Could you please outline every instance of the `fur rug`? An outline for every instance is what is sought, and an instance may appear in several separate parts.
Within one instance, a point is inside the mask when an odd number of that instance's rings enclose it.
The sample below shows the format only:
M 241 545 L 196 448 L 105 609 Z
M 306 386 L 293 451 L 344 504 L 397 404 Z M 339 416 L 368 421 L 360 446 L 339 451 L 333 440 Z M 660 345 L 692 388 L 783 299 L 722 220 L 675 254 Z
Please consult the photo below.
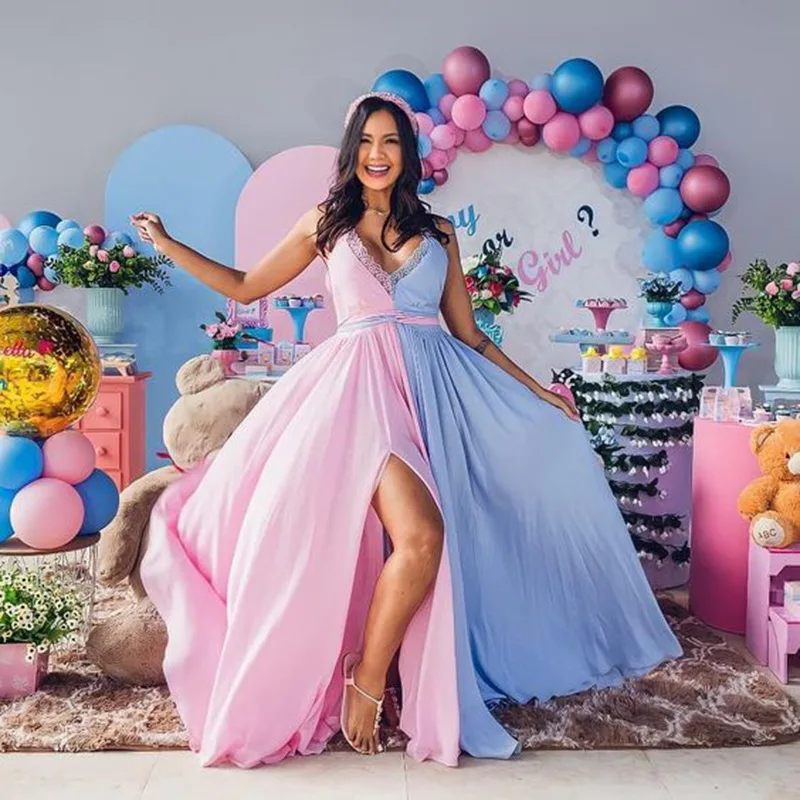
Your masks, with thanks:
M 800 711 L 780 687 L 702 623 L 670 600 L 662 599 L 662 606 L 685 650 L 684 657 L 622 687 L 563 698 L 544 704 L 498 707 L 494 712 L 527 749 L 591 749 L 725 747 L 779 744 L 800 738 Z M 165 687 L 133 688 L 105 677 L 85 659 L 81 650 L 66 650 L 53 654 L 50 671 L 39 693 L 14 701 L 0 700 L 0 751 L 37 750 L 72 751 L 174 749 L 187 748 L 187 736 Z M 98 614 L 111 613 L 125 590 L 98 590 Z M 385 729 L 383 736 L 389 748 L 404 745 L 403 735 L 395 729 Z M 340 736 L 329 745 L 331 750 L 347 749 Z

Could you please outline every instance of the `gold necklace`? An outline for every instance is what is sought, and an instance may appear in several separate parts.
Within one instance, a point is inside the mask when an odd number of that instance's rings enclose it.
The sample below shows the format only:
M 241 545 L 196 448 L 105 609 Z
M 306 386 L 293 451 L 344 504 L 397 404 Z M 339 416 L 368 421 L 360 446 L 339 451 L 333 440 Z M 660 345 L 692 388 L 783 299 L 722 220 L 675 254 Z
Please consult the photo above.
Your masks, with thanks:
M 366 205 L 366 211 L 369 211 L 383 217 L 387 216 L 390 212 L 389 210 L 385 211 L 375 208 Z

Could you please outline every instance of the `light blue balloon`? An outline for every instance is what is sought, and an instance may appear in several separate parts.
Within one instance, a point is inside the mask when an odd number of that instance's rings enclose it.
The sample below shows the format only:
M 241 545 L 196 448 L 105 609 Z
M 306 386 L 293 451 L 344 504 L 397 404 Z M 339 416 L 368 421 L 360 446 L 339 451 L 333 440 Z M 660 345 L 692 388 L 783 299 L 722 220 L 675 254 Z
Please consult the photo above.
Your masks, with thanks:
M 654 116 L 647 114 L 643 114 L 633 121 L 632 125 L 633 131 L 633 135 L 642 139 L 646 142 L 650 142 L 660 134 L 660 125 L 658 121 Z
M 681 267 L 670 272 L 670 277 L 672 280 L 680 283 L 682 292 L 684 294 L 690 291 L 694 286 L 694 277 L 692 272 L 685 268 Z
M 678 188 L 682 179 L 684 171 L 678 164 L 674 163 L 667 166 L 661 167 L 659 171 L 659 182 L 661 187 L 668 188 Z
M 670 272 L 679 266 L 679 260 L 677 240 L 665 234 L 662 229 L 657 229 L 649 235 L 644 245 L 642 253 L 642 262 L 646 268 L 654 272 Z
M 669 313 L 665 316 L 664 321 L 669 327 L 675 327 L 686 321 L 688 314 L 686 308 L 679 303 L 675 303 Z
M 710 315 L 708 309 L 704 306 L 699 307 L 699 308 L 688 310 L 687 315 L 688 320 L 695 321 L 707 324 L 710 322 Z
M 696 220 L 687 224 L 678 235 L 678 245 L 682 263 L 689 268 L 695 270 L 713 270 L 723 261 L 729 250 L 730 244 L 728 234 L 722 226 L 712 220 Z
M 709 270 L 693 271 L 694 287 L 695 289 L 705 295 L 711 294 L 719 288 L 721 281 L 721 273 L 715 269 Z
M 10 538 L 14 532 L 11 524 L 10 515 L 11 504 L 16 494 L 15 491 L 0 488 L 0 543 Z
M 616 161 L 617 143 L 613 138 L 608 137 L 598 142 L 597 151 L 598 160 L 605 165 Z
M 85 241 L 84 234 L 80 228 L 70 227 L 62 231 L 58 236 L 57 242 L 58 246 L 63 246 L 72 249 L 79 249 L 84 246 Z
M 675 163 L 685 171 L 694 165 L 695 157 L 690 150 L 684 148 L 680 149 Z
M 616 156 L 618 162 L 623 166 L 629 169 L 643 164 L 647 157 L 648 152 L 647 143 L 639 137 L 632 136 L 624 140 L 618 144 Z
M 442 125 L 447 122 L 446 118 L 442 112 L 436 107 L 431 107 L 427 112 L 428 116 L 433 120 L 434 125 Z
M 37 227 L 46 226 L 55 228 L 61 221 L 60 217 L 52 212 L 45 210 L 36 210 L 28 213 L 21 219 L 17 227 L 26 237 L 29 237 L 31 232 Z
M 633 134 L 633 128 L 630 122 L 617 122 L 614 126 L 611 133 L 612 138 L 619 142 L 632 136 Z
M 447 85 L 443 76 L 441 73 L 435 73 L 426 78 L 423 83 L 428 97 L 430 106 L 438 108 L 438 104 L 443 97 L 451 92 Z
M 39 226 L 30 232 L 29 241 L 30 248 L 35 252 L 45 257 L 56 255 L 58 251 L 58 234 L 54 227 L 46 226 Z
M 501 141 L 507 137 L 511 130 L 511 123 L 508 117 L 501 111 L 496 109 L 488 111 L 485 119 L 482 125 L 483 130 L 487 137 L 495 141 Z
M 12 491 L 16 491 L 41 477 L 43 469 L 43 457 L 42 452 L 38 445 L 28 438 L 17 436 L 5 436 L 0 438 L 0 488 Z
M 64 219 L 56 225 L 56 229 L 58 233 L 61 233 L 68 229 L 72 228 L 81 229 L 80 225 L 77 221 L 69 219 Z
M 119 506 L 119 493 L 116 486 L 111 477 L 101 470 L 95 469 L 87 479 L 74 487 L 82 499 L 85 511 L 83 524 L 79 532 L 80 535 L 97 533 L 107 526 L 115 517 Z
M 581 157 L 587 153 L 591 146 L 591 140 L 582 136 L 574 147 L 569 151 L 569 155 L 575 157 Z
M 0 230 L 0 263 L 6 266 L 12 266 L 18 264 L 26 257 L 28 250 L 28 241 L 25 235 L 19 230 L 15 228 Z
M 46 277 L 51 283 L 56 284 L 60 283 L 58 275 L 54 266 L 45 266 L 43 271 L 44 277 Z
M 123 232 L 115 231 L 108 234 L 101 247 L 106 250 L 110 250 L 119 245 L 133 245 L 133 240 L 129 235 Z
M 17 288 L 17 297 L 20 304 L 34 303 L 35 299 L 35 288 Z
M 530 85 L 531 90 L 551 91 L 552 77 L 550 73 L 544 73 L 536 76 L 531 80 Z
M 434 190 L 435 186 L 435 181 L 431 178 L 425 178 L 420 181 L 418 188 L 418 193 L 424 195 L 430 194 Z
M 609 184 L 615 188 L 622 189 L 627 187 L 627 178 L 629 170 L 617 161 L 603 165 L 603 169 L 604 177 Z
M 487 80 L 481 87 L 479 91 L 479 96 L 484 102 L 488 110 L 497 110 L 501 109 L 509 95 L 509 91 L 508 84 L 504 81 L 496 78 Z
M 420 134 L 418 138 L 418 152 L 421 158 L 426 158 L 433 150 L 432 143 L 430 137 L 424 134 Z
M 23 265 L 18 267 L 16 276 L 19 285 L 19 289 L 29 289 L 36 286 L 36 276 L 27 266 Z
M 683 209 L 683 201 L 677 189 L 667 188 L 658 188 L 645 199 L 643 206 L 644 214 L 653 225 L 666 225 L 678 220 Z

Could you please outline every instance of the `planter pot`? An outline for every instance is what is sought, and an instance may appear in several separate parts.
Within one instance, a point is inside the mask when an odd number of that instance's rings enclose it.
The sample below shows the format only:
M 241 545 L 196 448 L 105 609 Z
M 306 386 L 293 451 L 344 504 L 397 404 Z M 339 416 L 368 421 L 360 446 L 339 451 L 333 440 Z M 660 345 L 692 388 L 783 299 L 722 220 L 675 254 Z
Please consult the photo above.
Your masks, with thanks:
M 648 327 L 668 327 L 665 321 L 665 317 L 669 314 L 672 309 L 673 303 L 669 302 L 649 301 L 646 304 L 646 312 L 648 316 L 647 323 Z
M 504 335 L 502 327 L 496 323 L 496 317 L 492 312 L 484 308 L 474 309 L 473 314 L 477 327 L 499 348 L 502 344 Z
M 0 698 L 18 698 L 32 694 L 38 690 L 41 681 L 47 671 L 49 656 L 49 652 L 37 653 L 32 662 L 26 662 L 27 644 L 0 644 Z
M 232 368 L 234 363 L 240 360 L 241 356 L 240 351 L 233 349 L 217 349 L 212 351 L 211 355 L 221 363 L 225 372 L 226 376 L 231 377 L 235 375 Z
M 774 367 L 778 380 L 778 388 L 800 390 L 800 325 L 790 327 L 782 327 L 775 330 L 776 341 Z
M 113 344 L 124 329 L 123 303 L 123 293 L 120 289 L 108 288 L 88 288 L 87 293 L 87 327 L 97 343 L 102 344 Z

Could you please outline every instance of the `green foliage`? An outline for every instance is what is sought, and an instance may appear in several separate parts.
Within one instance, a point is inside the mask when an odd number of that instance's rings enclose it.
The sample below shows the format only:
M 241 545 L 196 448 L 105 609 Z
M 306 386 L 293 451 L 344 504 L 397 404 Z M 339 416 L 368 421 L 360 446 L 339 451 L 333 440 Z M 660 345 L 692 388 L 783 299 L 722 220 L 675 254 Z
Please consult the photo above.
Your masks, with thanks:
M 640 296 L 644 298 L 646 302 L 675 302 L 681 294 L 681 285 L 679 281 L 675 281 L 664 273 L 657 273 L 639 279 L 640 287 Z
M 743 285 L 754 293 L 743 296 L 734 303 L 732 310 L 732 319 L 735 324 L 742 313 L 749 312 L 769 326 L 776 328 L 783 327 L 800 326 L 800 292 L 798 288 L 800 281 L 800 267 L 795 263 L 781 264 L 771 268 L 765 259 L 755 259 L 740 277 Z

